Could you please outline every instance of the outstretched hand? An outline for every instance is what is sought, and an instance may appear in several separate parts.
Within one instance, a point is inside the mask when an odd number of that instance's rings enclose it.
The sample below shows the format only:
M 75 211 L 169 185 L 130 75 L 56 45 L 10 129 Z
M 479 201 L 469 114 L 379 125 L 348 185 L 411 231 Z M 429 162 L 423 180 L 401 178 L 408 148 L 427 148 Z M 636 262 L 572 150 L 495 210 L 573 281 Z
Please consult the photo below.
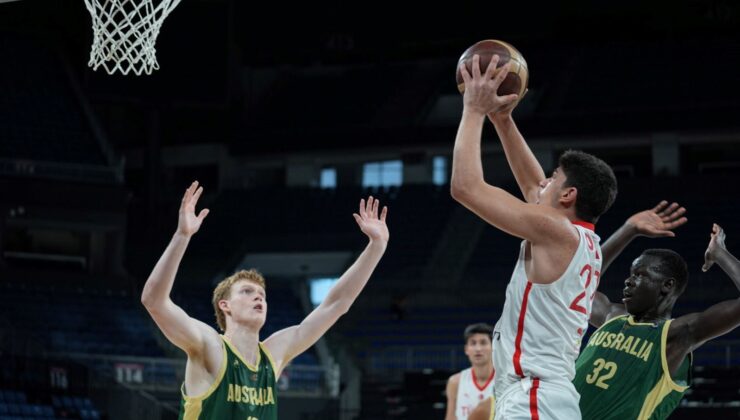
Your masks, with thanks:
M 518 95 L 514 94 L 502 96 L 498 95 L 497 90 L 508 74 L 510 64 L 508 63 L 496 70 L 499 60 L 499 55 L 493 55 L 484 74 L 481 74 L 479 55 L 475 54 L 472 59 L 472 75 L 468 72 L 465 62 L 461 63 L 460 72 L 465 84 L 465 89 L 463 97 L 464 107 L 470 109 L 483 115 L 490 114 L 495 114 L 503 109 L 508 107 L 517 101 Z
M 708 271 L 715 262 L 717 257 L 717 253 L 721 250 L 725 250 L 725 238 L 726 236 L 724 231 L 718 224 L 713 224 L 712 232 L 710 235 L 710 241 L 707 249 L 704 255 L 705 261 L 701 271 L 705 272 Z
M 384 206 L 379 216 L 378 212 L 379 206 L 379 201 L 370 196 L 367 201 L 361 199 L 359 206 L 359 213 L 352 213 L 355 219 L 362 232 L 366 234 L 371 241 L 378 241 L 383 243 L 387 243 L 389 239 L 389 231 L 385 222 L 388 208 Z
M 673 230 L 679 227 L 687 222 L 687 218 L 682 216 L 686 213 L 686 209 L 675 202 L 669 205 L 667 201 L 663 200 L 657 206 L 652 209 L 643 211 L 635 214 L 628 219 L 626 223 L 634 228 L 637 234 L 653 238 L 662 237 L 675 237 Z
M 204 189 L 199 185 L 198 181 L 194 181 L 184 194 L 179 211 L 178 229 L 178 233 L 185 235 L 189 237 L 196 233 L 199 229 L 203 221 L 210 211 L 207 209 L 202 209 L 196 217 L 195 208 L 200 197 Z

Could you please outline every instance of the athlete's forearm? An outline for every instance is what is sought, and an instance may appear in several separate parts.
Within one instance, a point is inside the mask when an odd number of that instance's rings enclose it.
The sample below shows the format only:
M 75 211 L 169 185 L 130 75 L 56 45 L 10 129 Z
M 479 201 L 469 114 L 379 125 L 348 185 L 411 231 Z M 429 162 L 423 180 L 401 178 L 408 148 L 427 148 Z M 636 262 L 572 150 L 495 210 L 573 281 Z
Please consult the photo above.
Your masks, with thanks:
M 322 304 L 330 307 L 334 307 L 341 313 L 346 313 L 354 302 L 367 283 L 382 257 L 387 247 L 387 242 L 371 240 L 357 259 L 340 278 L 330 291 Z
M 451 184 L 451 189 L 454 196 L 458 196 L 477 183 L 484 182 L 483 172 L 481 158 L 481 136 L 485 115 L 481 114 L 477 112 L 464 109 L 454 145 Z
M 732 280 L 736 287 L 740 290 L 740 261 L 726 249 L 720 247 L 715 258 L 716 262 L 723 270 Z
M 512 117 L 509 115 L 505 117 L 494 117 L 491 119 L 502 144 L 509 165 L 522 192 L 525 196 L 525 200 L 529 202 L 536 200 L 536 192 L 539 187 L 540 182 L 546 178 L 546 176 L 540 164 L 535 157 L 516 125 Z
M 191 236 L 184 235 L 176 232 L 169 244 L 155 266 L 146 283 L 142 292 L 141 302 L 147 307 L 153 307 L 164 302 L 169 299 L 170 294 L 179 265 L 183 257 Z
M 603 260 L 601 270 L 602 275 L 610 265 L 622 252 L 626 247 L 637 235 L 637 231 L 635 227 L 628 223 L 626 223 L 612 234 L 602 246 Z

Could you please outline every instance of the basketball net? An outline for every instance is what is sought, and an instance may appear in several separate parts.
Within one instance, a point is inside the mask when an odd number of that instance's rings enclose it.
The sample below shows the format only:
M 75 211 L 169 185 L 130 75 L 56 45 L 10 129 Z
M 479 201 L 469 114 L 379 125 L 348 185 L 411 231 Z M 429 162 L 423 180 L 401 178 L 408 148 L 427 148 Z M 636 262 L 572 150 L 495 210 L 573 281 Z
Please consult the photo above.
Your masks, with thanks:
M 181 0 L 162 0 L 155 6 L 156 0 L 85 0 L 86 6 L 92 17 L 93 41 L 88 65 L 96 71 L 101 65 L 110 75 L 117 71 L 125 75 L 131 72 L 137 75 L 144 73 L 148 75 L 159 68 L 156 58 L 155 42 L 163 22 L 172 10 L 179 4 Z

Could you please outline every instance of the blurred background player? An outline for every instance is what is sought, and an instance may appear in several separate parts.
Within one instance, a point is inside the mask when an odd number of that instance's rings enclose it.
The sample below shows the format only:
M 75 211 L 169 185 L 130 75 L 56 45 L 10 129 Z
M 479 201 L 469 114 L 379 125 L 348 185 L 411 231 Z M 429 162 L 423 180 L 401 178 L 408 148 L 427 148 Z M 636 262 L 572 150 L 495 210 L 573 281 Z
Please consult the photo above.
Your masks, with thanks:
M 299 324 L 277 331 L 262 342 L 258 336 L 268 314 L 264 278 L 254 271 L 241 271 L 219 283 L 214 291 L 213 304 L 223 336 L 203 322 L 192 318 L 169 298 L 176 273 L 190 239 L 199 229 L 208 212 L 205 208 L 196 216 L 195 207 L 203 190 L 196 181 L 186 190 L 181 204 L 177 231 L 149 277 L 142 293 L 141 301 L 166 337 L 188 355 L 182 394 L 181 419 L 244 419 L 277 420 L 276 380 L 289 362 L 314 344 L 350 307 L 362 290 L 386 250 L 389 234 L 386 223 L 387 207 L 378 213 L 379 202 L 371 196 L 367 202 L 361 199 L 358 213 L 353 215 L 362 232 L 368 236 L 369 243 L 354 263 L 342 276 L 319 306 Z
M 575 362 L 583 335 L 587 328 L 593 294 L 597 288 L 601 264 L 599 238 L 593 231 L 595 222 L 613 203 L 617 191 L 616 179 L 610 167 L 598 158 L 582 152 L 569 151 L 560 156 L 558 169 L 548 178 L 514 124 L 511 114 L 517 95 L 498 96 L 497 89 L 508 71 L 508 63 L 494 76 L 499 56 L 494 56 L 483 75 L 479 65 L 479 57 L 474 55 L 471 76 L 463 64 L 460 68 L 465 84 L 464 107 L 454 148 L 451 191 L 455 199 L 492 225 L 523 240 L 518 260 L 506 291 L 506 299 L 502 314 L 494 330 L 493 351 L 494 367 L 497 373 L 495 381 L 496 418 L 580 419 L 577 393 L 571 382 L 575 374 Z M 508 161 L 526 201 L 518 199 L 502 189 L 488 184 L 484 179 L 481 160 L 481 139 L 483 124 L 488 114 L 494 121 Z
M 492 348 L 491 344 L 493 329 L 491 325 L 482 323 L 468 325 L 464 332 L 465 345 L 464 350 L 470 362 L 471 367 L 454 374 L 449 378 L 446 389 L 447 403 L 445 420 L 466 420 L 477 405 L 488 398 L 493 396 L 493 380 L 495 373 L 492 362 Z
M 671 313 L 678 298 L 685 289 L 688 281 L 688 266 L 679 254 L 667 249 L 650 249 L 643 252 L 633 263 L 623 291 L 622 303 L 611 303 L 604 294 L 597 293 L 592 314 L 591 323 L 599 328 L 591 337 L 577 362 L 577 374 L 574 382 L 581 396 L 580 405 L 584 419 L 665 419 L 672 413 L 691 384 L 692 352 L 710 339 L 726 334 L 740 325 L 740 299 L 729 300 L 714 305 L 702 312 L 692 313 L 673 319 Z M 653 236 L 656 231 L 667 231 L 684 223 L 683 208 L 679 209 L 675 203 L 666 210 L 663 202 L 655 209 L 635 214 L 604 246 L 605 258 L 610 263 L 633 237 L 640 235 Z M 714 223 L 702 270 L 706 271 L 716 262 L 729 276 L 740 290 L 740 262 L 724 247 L 725 233 Z

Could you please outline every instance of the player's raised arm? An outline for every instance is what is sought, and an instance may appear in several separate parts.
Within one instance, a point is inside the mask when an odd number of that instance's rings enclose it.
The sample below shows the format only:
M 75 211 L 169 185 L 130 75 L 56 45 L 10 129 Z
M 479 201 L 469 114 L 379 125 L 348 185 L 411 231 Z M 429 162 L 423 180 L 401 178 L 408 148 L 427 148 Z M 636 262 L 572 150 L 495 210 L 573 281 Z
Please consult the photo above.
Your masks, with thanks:
M 201 321 L 193 319 L 170 299 L 170 294 L 178 268 L 190 239 L 199 229 L 209 210 L 203 209 L 196 217 L 195 208 L 203 190 L 196 181 L 186 190 L 181 203 L 177 230 L 166 249 L 155 266 L 146 283 L 142 292 L 141 301 L 164 335 L 175 345 L 191 356 L 197 355 L 203 350 L 205 341 L 209 335 L 217 339 L 217 334 L 215 330 Z
M 516 125 L 511 113 L 519 101 L 515 101 L 495 112 L 487 115 L 492 122 L 501 141 L 507 160 L 525 200 L 529 203 L 535 203 L 537 199 L 537 193 L 541 183 L 547 178 L 542 168 Z
M 497 76 L 493 77 L 498 58 L 494 55 L 484 75 L 480 73 L 479 58 L 476 54 L 473 58 L 473 72 L 471 76 L 463 64 L 460 71 L 465 81 L 464 108 L 454 147 L 451 184 L 451 193 L 453 198 L 494 226 L 515 236 L 537 243 L 552 242 L 574 236 L 573 231 L 568 221 L 563 218 L 554 210 L 526 203 L 500 188 L 489 185 L 484 179 L 481 158 L 481 137 L 483 124 L 487 113 L 494 112 L 516 100 L 517 95 L 498 96 L 497 89 L 507 74 L 508 64 L 502 67 Z
M 354 263 L 339 279 L 319 306 L 315 309 L 298 325 L 289 327 L 273 334 L 264 342 L 272 354 L 278 370 L 282 370 L 287 364 L 291 360 L 314 344 L 341 316 L 347 312 L 364 287 L 385 252 L 389 238 L 389 232 L 386 224 L 387 208 L 383 207 L 379 214 L 379 201 L 370 196 L 366 204 L 364 199 L 360 201 L 359 211 L 353 215 L 361 231 L 368 237 L 369 241 L 367 246 Z
M 677 341 L 683 345 L 682 350 L 686 352 L 692 351 L 707 341 L 727 333 L 740 326 L 740 297 L 725 301 L 714 305 L 702 312 L 689 314 L 676 319 L 671 327 L 671 333 L 684 338 Z M 715 263 L 721 267 L 730 277 L 734 284 L 740 289 L 740 261 L 726 249 L 724 242 L 725 234 L 722 228 L 714 223 L 707 250 L 705 254 L 705 264 L 703 268 L 707 270 Z

